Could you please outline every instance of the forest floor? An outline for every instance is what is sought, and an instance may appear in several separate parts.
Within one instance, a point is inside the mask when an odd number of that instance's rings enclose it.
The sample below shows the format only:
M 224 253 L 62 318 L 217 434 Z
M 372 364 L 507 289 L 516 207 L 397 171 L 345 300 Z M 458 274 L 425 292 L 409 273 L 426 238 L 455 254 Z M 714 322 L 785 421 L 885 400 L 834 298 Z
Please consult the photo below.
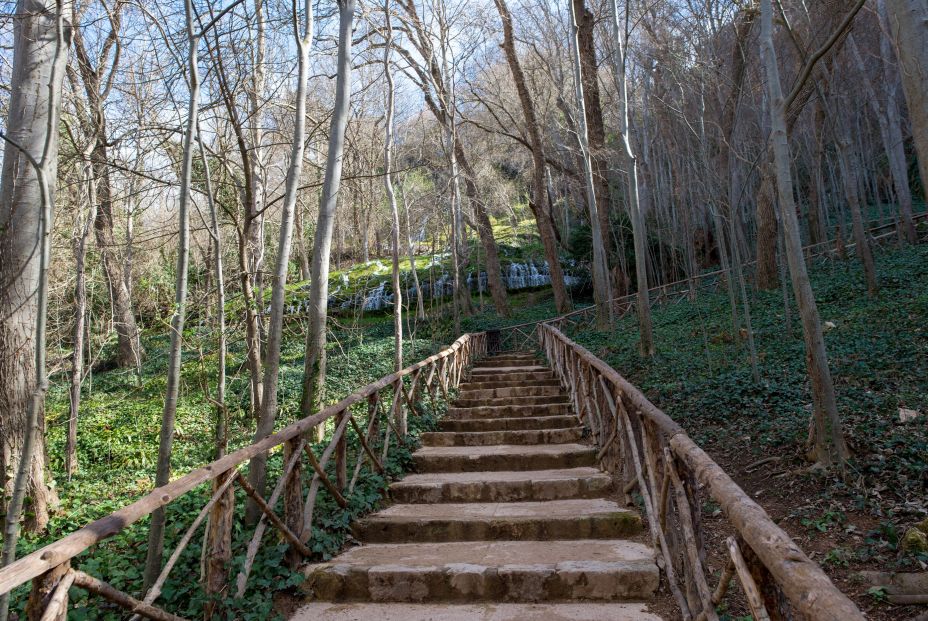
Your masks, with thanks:
M 696 300 L 656 307 L 653 316 L 657 354 L 652 360 L 639 357 L 636 317 L 623 317 L 612 332 L 586 330 L 571 336 L 618 370 L 683 427 L 769 513 L 872 619 L 908 619 L 925 610 L 888 604 L 886 592 L 856 578 L 861 570 L 918 571 L 928 570 L 928 555 L 902 552 L 900 542 L 905 532 L 928 515 L 928 246 L 886 250 L 876 253 L 881 290 L 869 299 L 857 261 L 817 263 L 811 275 L 826 333 L 827 347 L 845 433 L 853 452 L 845 474 L 817 472 L 804 457 L 811 410 L 810 386 L 805 372 L 804 347 L 795 307 L 791 309 L 793 329 L 787 331 L 781 290 L 754 293 L 751 307 L 762 380 L 753 381 L 746 343 L 733 335 L 730 308 L 726 291 L 700 292 Z M 726 526 L 717 506 L 703 507 L 710 548 Z M 901 423 L 900 408 L 917 412 L 915 419 Z M 543 305 L 525 315 L 545 312 Z

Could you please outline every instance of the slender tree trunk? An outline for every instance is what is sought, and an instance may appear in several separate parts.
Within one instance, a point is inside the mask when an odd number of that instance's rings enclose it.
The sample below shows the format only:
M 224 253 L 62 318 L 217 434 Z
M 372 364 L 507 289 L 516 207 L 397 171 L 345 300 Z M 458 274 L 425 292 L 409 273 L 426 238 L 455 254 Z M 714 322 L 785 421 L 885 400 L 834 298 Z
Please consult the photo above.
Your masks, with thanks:
M 592 237 L 593 261 L 592 269 L 595 301 L 597 308 L 597 324 L 602 330 L 612 323 L 612 297 L 605 254 L 604 233 L 601 227 L 596 199 L 594 176 L 589 144 L 585 110 L 582 69 L 579 44 L 579 27 L 575 4 L 571 2 L 571 17 L 572 27 L 571 46 L 573 58 L 576 99 L 579 112 L 577 122 L 578 141 L 583 162 Z
M 855 241 L 855 252 L 862 265 L 869 296 L 874 296 L 879 290 L 872 252 L 867 237 L 863 220 L 858 187 L 859 169 L 857 158 L 851 151 L 851 147 L 848 127 L 849 119 L 845 118 L 841 119 L 835 119 L 843 129 L 838 128 L 838 156 L 845 195 L 852 218 L 852 225 Z
M 425 312 L 423 295 L 417 272 L 412 240 L 411 227 L 411 219 L 408 199 L 404 188 L 401 184 L 401 190 L 406 218 L 406 230 L 407 252 L 413 281 L 413 285 L 416 297 L 416 319 L 422 320 L 426 317 Z
M 94 210 L 95 200 L 95 179 L 92 166 L 87 162 L 84 167 L 84 173 L 87 192 L 89 209 L 86 216 L 79 215 L 72 247 L 75 261 L 74 322 L 72 333 L 72 365 L 69 390 L 69 413 L 67 437 L 65 451 L 65 471 L 69 478 L 76 472 L 78 465 L 77 451 L 78 425 L 84 369 L 84 355 L 87 309 L 86 259 L 90 232 L 95 216 Z
M 199 38 L 195 33 L 193 0 L 185 0 L 186 34 L 189 48 L 188 55 L 189 96 L 187 122 L 183 144 L 179 192 L 179 231 L 174 314 L 172 318 L 166 392 L 163 410 L 155 482 L 155 487 L 161 487 L 170 481 L 172 448 L 181 370 L 181 361 L 188 281 L 189 251 L 189 212 L 194 141 L 198 120 L 200 85 L 198 66 L 198 50 Z M 145 590 L 152 585 L 160 572 L 164 547 L 165 513 L 163 506 L 152 513 L 148 542 L 148 548 L 143 577 Z
M 928 7 L 923 0 L 882 0 L 885 2 L 886 16 L 896 47 L 896 51 L 899 62 L 899 70 L 907 104 L 923 187 L 928 202 L 928 87 L 928 26 Z
M 385 18 L 384 73 L 386 78 L 385 135 L 383 158 L 384 173 L 383 182 L 392 218 L 391 240 L 392 260 L 392 283 L 394 294 L 394 342 L 395 352 L 394 371 L 400 371 L 403 367 L 402 293 L 400 275 L 400 218 L 392 178 L 392 162 L 394 135 L 394 82 L 391 63 L 392 41 L 392 26 L 390 8 L 390 0 L 385 0 L 384 8 Z M 399 394 L 394 394 L 395 424 L 401 435 L 407 434 L 407 424 L 405 411 L 399 398 Z M 414 263 L 410 266 L 415 271 Z
M 293 133 L 290 164 L 287 175 L 283 202 L 275 273 L 272 285 L 270 318 L 268 325 L 261 409 L 253 442 L 261 441 L 273 432 L 278 408 L 278 385 L 287 277 L 293 236 L 294 220 L 301 177 L 305 144 L 306 108 L 310 58 L 314 24 L 311 1 L 305 0 L 302 33 L 295 34 L 298 54 L 298 69 Z M 251 459 L 249 470 L 249 482 L 261 496 L 265 495 L 267 454 L 260 454 Z M 260 514 L 260 507 L 252 500 L 247 506 L 248 522 L 254 522 Z
M 535 219 L 548 264 L 556 309 L 561 314 L 569 312 L 570 303 L 565 284 L 554 232 L 554 225 L 547 207 L 549 203 L 545 187 L 545 175 L 546 169 L 544 147 L 534 105 L 515 47 L 512 19 L 505 0 L 494 0 L 502 20 L 504 37 L 503 48 L 518 93 L 531 147 L 533 166 L 531 209 Z
M 345 132 L 349 114 L 351 78 L 351 37 L 354 18 L 355 0 L 339 0 L 339 37 L 335 104 L 330 127 L 327 159 L 313 248 L 312 270 L 309 299 L 309 324 L 307 332 L 301 410 L 302 416 L 308 416 L 318 411 L 322 404 L 325 372 L 326 325 L 330 252 L 342 170 Z
M 776 261 L 776 241 L 778 234 L 777 229 L 778 225 L 775 213 L 774 180 L 775 175 L 772 162 L 766 161 L 762 167 L 761 180 L 756 196 L 756 256 L 757 260 L 755 281 L 758 289 L 763 290 L 772 290 L 778 287 L 778 273 Z
M 825 466 L 835 463 L 843 466 L 848 454 L 837 409 L 834 385 L 831 377 L 820 319 L 802 251 L 798 219 L 795 207 L 783 94 L 781 88 L 773 40 L 772 0 L 761 0 L 761 19 L 762 23 L 761 50 L 765 67 L 771 122 L 771 134 L 778 191 L 778 203 L 784 234 L 785 250 L 795 297 L 799 308 L 806 350 L 806 363 L 811 382 L 816 436 L 816 459 Z
M 217 332 L 217 350 L 218 365 L 216 394 L 214 406 L 216 417 L 214 434 L 215 446 L 214 458 L 218 459 L 225 455 L 228 445 L 228 411 L 225 403 L 226 385 L 226 363 L 227 349 L 225 307 L 225 281 L 223 267 L 222 242 L 218 211 L 216 206 L 209 164 L 202 139 L 202 134 L 198 126 L 197 131 L 198 148 L 204 171 L 205 187 L 210 215 L 210 232 L 216 293 L 216 302 L 215 328 Z M 227 585 L 227 574 L 232 555 L 232 543 L 234 508 L 234 489 L 228 489 L 210 510 L 207 523 L 204 584 L 207 600 L 204 605 L 204 619 L 209 620 L 218 612 L 217 596 L 224 591 Z M 225 483 L 230 473 L 225 473 L 212 481 L 213 494 Z
M 617 0 L 611 0 L 613 34 L 615 49 L 612 59 L 614 79 L 618 90 L 619 118 L 619 129 L 627 171 L 627 187 L 629 211 L 632 226 L 636 263 L 637 309 L 640 337 L 639 349 L 642 355 L 651 356 L 655 354 L 649 296 L 649 285 L 646 266 L 647 244 L 646 224 L 639 196 L 637 169 L 637 160 L 632 150 L 630 136 L 626 70 L 625 33 L 620 21 Z

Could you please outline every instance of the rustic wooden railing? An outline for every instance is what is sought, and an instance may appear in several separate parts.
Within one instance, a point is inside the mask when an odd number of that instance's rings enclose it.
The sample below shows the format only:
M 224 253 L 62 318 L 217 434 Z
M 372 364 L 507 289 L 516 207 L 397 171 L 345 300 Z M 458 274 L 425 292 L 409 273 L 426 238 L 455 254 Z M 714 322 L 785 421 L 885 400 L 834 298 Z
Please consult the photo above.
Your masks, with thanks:
M 427 399 L 433 413 L 440 402 L 446 402 L 474 358 L 486 354 L 486 334 L 465 334 L 443 351 L 366 386 L 316 414 L 293 423 L 274 434 L 193 471 L 130 504 L 38 550 L 0 570 L 0 595 L 33 581 L 25 615 L 32 621 L 55 621 L 67 618 L 68 590 L 73 584 L 115 604 L 138 617 L 166 621 L 179 621 L 183 619 L 154 605 L 166 580 L 185 547 L 190 543 L 201 524 L 209 517 L 210 531 L 220 523 L 230 524 L 234 514 L 236 485 L 255 503 L 261 512 L 235 585 L 236 598 L 247 590 L 248 578 L 268 524 L 278 530 L 296 558 L 310 556 L 313 513 L 320 487 L 325 488 L 339 506 L 345 507 L 363 467 L 383 473 L 392 438 L 404 445 L 407 414 L 417 415 Z M 169 558 L 157 580 L 141 600 L 70 566 L 70 561 L 94 545 L 121 532 L 126 527 L 206 483 L 212 483 L 212 496 L 194 519 Z M 284 446 L 284 463 L 281 475 L 267 499 L 251 486 L 239 469 L 256 456 Z M 209 564 L 217 562 L 219 571 L 228 573 L 232 556 L 230 537 L 223 542 L 208 543 L 206 592 L 210 595 Z M 334 432 L 325 449 L 317 457 L 308 441 L 308 434 L 317 426 L 333 420 Z M 348 481 L 348 439 L 352 433 L 358 446 L 352 478 Z M 301 474 L 304 459 L 314 473 L 305 491 Z M 325 467 L 335 455 L 335 477 L 328 475 Z M 283 499 L 283 514 L 275 507 Z
M 590 431 L 599 449 L 598 456 L 604 469 L 614 474 L 628 503 L 636 493 L 645 513 L 658 563 L 684 620 L 717 621 L 716 607 L 726 601 L 729 610 L 738 609 L 725 599 L 733 593 L 730 586 L 736 576 L 749 611 L 756 621 L 771 619 L 809 619 L 815 621 L 862 621 L 865 617 L 849 599 L 834 586 L 818 565 L 811 561 L 783 530 L 672 420 L 613 369 L 551 325 L 542 323 L 537 329 L 540 344 L 556 376 L 567 389 L 575 411 Z M 709 571 L 701 517 L 703 502 L 710 499 L 718 504 L 732 530 L 726 542 L 728 560 L 711 559 L 723 568 L 720 573 Z

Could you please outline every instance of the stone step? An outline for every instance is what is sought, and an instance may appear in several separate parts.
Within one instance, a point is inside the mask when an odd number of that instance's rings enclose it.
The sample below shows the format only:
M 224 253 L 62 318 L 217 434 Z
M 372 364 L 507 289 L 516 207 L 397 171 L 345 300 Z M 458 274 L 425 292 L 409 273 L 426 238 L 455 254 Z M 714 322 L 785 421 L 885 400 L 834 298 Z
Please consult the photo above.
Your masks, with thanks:
M 477 369 L 490 367 L 494 368 L 499 367 L 538 366 L 542 364 L 536 357 L 494 357 L 481 360 L 475 362 L 472 368 Z
M 475 367 L 471 369 L 471 377 L 474 378 L 485 376 L 494 376 L 500 374 L 512 375 L 530 373 L 552 373 L 548 367 L 539 365 L 521 365 L 517 366 L 497 366 Z
M 526 385 L 520 383 L 516 383 L 507 387 L 493 388 L 473 389 L 466 386 L 462 387 L 459 392 L 459 398 L 468 399 L 493 399 L 515 397 L 540 396 L 555 396 L 565 394 L 564 390 L 557 384 L 552 384 L 536 386 Z
M 483 446 L 504 444 L 516 445 L 560 444 L 578 442 L 583 436 L 583 427 L 577 426 L 572 428 L 554 429 L 482 431 L 458 432 L 428 432 L 421 435 L 422 445 L 427 446 Z
M 509 502 L 550 500 L 580 498 L 592 498 L 608 494 L 612 489 L 612 478 L 594 467 L 555 470 L 454 473 L 412 474 L 390 486 L 390 496 L 396 502 L 409 504 L 418 503 Z
M 355 537 L 365 543 L 444 542 L 501 540 L 514 541 L 541 541 L 587 539 L 617 539 L 636 534 L 641 531 L 641 520 L 637 513 L 622 508 L 614 502 L 602 499 L 570 499 L 526 502 L 419 504 L 398 504 L 359 520 L 352 526 Z
M 518 382 L 536 380 L 551 380 L 555 379 L 554 373 L 548 369 L 543 367 L 527 367 L 522 369 L 516 368 L 490 369 L 479 369 L 473 370 L 472 375 L 468 378 L 467 383 L 474 383 L 492 381 Z
M 488 601 L 531 602 L 578 599 L 600 601 L 643 600 L 649 598 L 658 586 L 659 576 L 651 550 L 642 544 L 621 540 L 574 540 L 570 541 L 515 541 L 391 544 L 371 544 L 352 549 L 328 562 L 306 567 L 304 588 L 312 599 L 329 601 L 414 602 L 456 601 L 461 602 Z
M 530 380 L 516 380 L 512 381 L 500 379 L 499 381 L 467 381 L 460 384 L 459 390 L 462 392 L 474 390 L 516 387 L 539 386 L 560 386 L 559 381 L 552 377 L 546 379 Z
M 474 419 L 443 419 L 438 422 L 439 429 L 446 432 L 461 432 L 511 430 L 556 429 L 572 427 L 578 425 L 578 420 L 576 416 L 569 414 L 567 415 L 523 417 L 482 418 Z
M 454 420 L 496 418 L 504 418 L 567 415 L 570 411 L 570 403 L 564 402 L 560 403 L 554 403 L 519 405 L 485 405 L 470 407 L 451 406 L 447 411 L 447 417 Z
M 596 452 L 594 448 L 578 444 L 559 444 L 528 446 L 500 445 L 461 447 L 422 447 L 413 454 L 413 459 L 418 471 L 423 473 L 446 472 L 513 471 L 544 470 L 595 466 Z
M 522 621 L 660 621 L 660 617 L 647 612 L 647 605 L 642 603 L 604 603 L 582 602 L 521 604 L 517 603 L 428 604 L 351 602 L 347 603 L 314 602 L 301 607 L 290 619 L 296 621 Z
M 569 403 L 569 397 L 565 394 L 555 394 L 553 395 L 536 395 L 514 396 L 491 398 L 471 398 L 468 396 L 461 397 L 455 400 L 453 407 L 466 408 L 489 406 L 516 405 L 541 405 L 565 403 Z

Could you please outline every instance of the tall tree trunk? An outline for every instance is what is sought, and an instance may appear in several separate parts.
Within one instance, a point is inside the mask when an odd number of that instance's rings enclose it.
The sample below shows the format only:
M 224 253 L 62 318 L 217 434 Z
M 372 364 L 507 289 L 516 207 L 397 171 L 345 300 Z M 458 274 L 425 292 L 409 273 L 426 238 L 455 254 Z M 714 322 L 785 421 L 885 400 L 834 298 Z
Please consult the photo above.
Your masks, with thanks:
M 32 521 L 27 525 L 32 530 L 44 530 L 48 520 L 48 509 L 54 498 L 45 480 L 44 430 L 44 400 L 47 389 L 45 332 L 47 308 L 48 275 L 58 149 L 58 128 L 61 100 L 61 85 L 71 32 L 68 6 L 46 0 L 19 0 L 14 16 L 13 55 L 11 91 L 0 186 L 0 443 L 0 467 L 2 471 L 5 520 L 0 568 L 14 561 L 24 500 L 31 499 Z M 0 620 L 7 621 L 9 593 L 0 596 Z M 8 473 L 14 471 L 14 479 L 8 479 Z
M 518 94 L 531 147 L 533 166 L 531 209 L 534 216 L 549 267 L 553 294 L 557 312 L 563 314 L 569 312 L 570 303 L 565 284 L 554 232 L 545 185 L 545 175 L 546 171 L 544 147 L 534 105 L 515 47 L 515 40 L 511 15 L 505 0 L 495 0 L 503 25 L 504 41 L 502 45 Z
M 895 42 L 901 78 L 912 128 L 912 134 L 917 153 L 922 186 L 928 202 L 928 87 L 928 25 L 928 5 L 922 0 L 884 0 L 887 11 L 887 20 Z
M 189 212 L 194 142 L 198 120 L 200 85 L 198 66 L 198 52 L 199 37 L 195 32 L 193 0 L 185 0 L 186 34 L 189 49 L 188 54 L 189 97 L 186 129 L 184 137 L 179 190 L 179 230 L 174 313 L 172 319 L 165 400 L 163 408 L 155 482 L 155 487 L 160 487 L 170 482 L 172 449 L 181 371 L 181 361 L 188 281 L 189 251 Z M 164 545 L 165 509 L 161 507 L 152 512 L 143 580 L 146 589 L 153 584 L 161 570 Z
M 72 241 L 72 249 L 75 261 L 74 314 L 74 322 L 72 330 L 72 364 L 69 389 L 69 413 L 67 437 L 65 451 L 65 470 L 69 479 L 78 468 L 77 452 L 78 424 L 84 368 L 84 354 L 87 310 L 86 261 L 90 231 L 95 218 L 95 179 L 92 166 L 85 162 L 84 173 L 89 208 L 86 216 L 79 214 L 75 228 L 75 235 Z
M 632 226 L 636 263 L 637 309 L 640 337 L 639 349 L 642 355 L 651 356 L 655 354 L 649 296 L 649 286 L 646 261 L 647 251 L 647 239 L 645 220 L 639 198 L 637 170 L 637 160 L 632 150 L 630 136 L 626 70 L 625 33 L 620 22 L 617 0 L 611 0 L 613 34 L 615 49 L 612 59 L 614 79 L 618 90 L 619 118 L 619 128 L 627 170 L 627 190 L 630 218 Z
M 264 439 L 273 431 L 278 408 L 278 385 L 287 277 L 292 243 L 294 223 L 305 145 L 306 108 L 309 73 L 309 53 L 311 49 L 314 23 L 311 2 L 307 0 L 304 7 L 302 34 L 295 34 L 298 53 L 298 67 L 293 136 L 291 146 L 291 158 L 286 180 L 279 235 L 276 264 L 271 296 L 271 309 L 268 325 L 261 408 L 254 437 L 254 443 Z M 257 455 L 250 461 L 249 480 L 253 488 L 261 495 L 265 495 L 267 453 Z M 262 511 L 252 500 L 247 506 L 248 522 L 254 522 Z
M 108 149 L 110 138 L 108 134 L 105 105 L 112 84 L 101 84 L 104 70 L 115 71 L 119 56 L 118 52 L 113 55 L 113 67 L 105 68 L 111 47 L 104 45 L 101 57 L 94 62 L 88 53 L 80 27 L 74 29 L 74 46 L 77 65 L 87 100 L 87 117 L 80 120 L 82 126 L 94 142 L 91 157 L 95 182 L 95 194 L 91 199 L 95 204 L 94 232 L 112 303 L 114 328 L 117 335 L 117 349 L 116 364 L 121 367 L 140 367 L 144 352 L 141 347 L 138 328 L 129 289 L 131 276 L 128 272 L 128 264 L 120 260 L 114 228 L 111 170 Z M 121 4 L 117 3 L 110 16 L 111 30 L 107 37 L 111 44 L 119 35 L 121 12 Z
M 198 126 L 197 131 L 198 148 L 204 171 L 205 188 L 210 214 L 210 232 L 216 293 L 216 302 L 215 328 L 217 332 L 217 350 L 218 366 L 216 395 L 214 405 L 216 416 L 214 432 L 215 460 L 226 454 L 228 443 L 228 410 L 225 403 L 226 385 L 226 363 L 227 349 L 225 307 L 225 280 L 223 268 L 222 242 L 218 211 L 215 200 L 209 164 L 202 139 L 202 134 Z M 227 586 L 228 565 L 232 557 L 232 543 L 234 508 L 234 489 L 227 489 L 210 510 L 206 531 L 206 546 L 203 583 L 207 599 L 204 605 L 204 619 L 208 620 L 218 613 L 218 596 Z M 215 494 L 231 474 L 227 472 L 212 481 L 212 489 Z
M 784 236 L 785 248 L 794 293 L 800 313 L 806 350 L 807 370 L 811 381 L 815 427 L 816 459 L 824 465 L 837 464 L 843 466 L 848 454 L 838 413 L 834 387 L 828 364 L 827 353 L 819 315 L 803 255 L 798 219 L 795 208 L 785 110 L 773 40 L 772 0 L 761 0 L 761 51 L 765 67 L 771 122 L 771 133 L 778 192 L 778 204 Z
M 762 165 L 761 180 L 756 195 L 756 275 L 755 279 L 757 288 L 761 290 L 773 290 L 779 286 L 778 277 L 778 270 L 776 261 L 778 226 L 775 210 L 774 181 L 775 175 L 773 163 L 768 160 Z
M 309 299 L 309 323 L 306 339 L 303 385 L 301 400 L 301 412 L 304 417 L 319 411 L 322 402 L 325 373 L 326 322 L 327 312 L 329 267 L 332 236 L 342 171 L 345 131 L 349 115 L 351 76 L 351 37 L 354 18 L 355 0 L 339 0 L 339 37 L 335 104 L 330 127 L 327 159 L 313 248 L 312 270 Z
M 605 254 L 604 233 L 601 227 L 598 210 L 586 119 L 582 69 L 579 42 L 579 24 L 575 4 L 571 2 L 571 21 L 572 27 L 571 46 L 573 58 L 576 103 L 578 110 L 577 127 L 578 141 L 583 162 L 585 176 L 587 199 L 591 227 L 593 258 L 592 272 L 593 276 L 594 296 L 597 309 L 597 324 L 602 330 L 612 323 L 612 297 Z
M 869 297 L 875 295 L 879 289 L 872 252 L 868 241 L 862 214 L 858 182 L 860 175 L 857 157 L 852 153 L 848 125 L 850 119 L 846 118 L 834 119 L 839 126 L 837 140 L 839 164 L 845 195 L 852 218 L 852 225 L 855 241 L 855 252 L 863 267 L 867 289 Z
M 390 8 L 390 0 L 385 0 L 384 8 L 385 18 L 384 72 L 386 79 L 385 134 L 383 157 L 384 174 L 383 182 L 392 218 L 391 240 L 392 262 L 392 283 L 394 294 L 394 346 L 395 350 L 394 371 L 400 371 L 403 367 L 402 293 L 400 275 L 400 218 L 392 178 L 392 162 L 394 135 L 394 82 L 391 63 L 392 39 L 392 26 Z M 402 436 L 407 433 L 407 422 L 399 392 L 394 393 L 395 425 Z M 411 269 L 415 272 L 415 264 L 411 263 Z
M 583 88 L 585 103 L 585 117 L 587 126 L 591 161 L 593 165 L 594 183 L 600 228 L 602 233 L 606 261 L 607 273 L 611 264 L 614 251 L 610 218 L 612 212 L 608 170 L 609 166 L 606 150 L 606 138 L 599 84 L 599 64 L 597 59 L 594 33 L 595 19 L 593 14 L 585 5 L 585 0 L 571 0 L 578 24 L 578 37 L 583 80 Z

